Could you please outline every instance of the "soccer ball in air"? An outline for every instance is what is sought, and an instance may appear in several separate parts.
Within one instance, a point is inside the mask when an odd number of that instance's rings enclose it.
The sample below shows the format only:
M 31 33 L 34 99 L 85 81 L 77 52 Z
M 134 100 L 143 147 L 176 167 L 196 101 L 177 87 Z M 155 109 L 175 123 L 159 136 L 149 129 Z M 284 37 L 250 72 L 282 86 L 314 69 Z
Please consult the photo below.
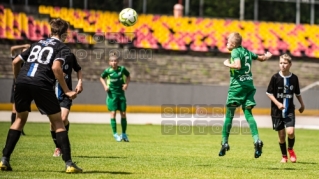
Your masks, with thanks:
M 119 15 L 119 21 L 125 26 L 132 26 L 137 22 L 138 16 L 135 10 L 131 8 L 126 8 L 122 10 Z

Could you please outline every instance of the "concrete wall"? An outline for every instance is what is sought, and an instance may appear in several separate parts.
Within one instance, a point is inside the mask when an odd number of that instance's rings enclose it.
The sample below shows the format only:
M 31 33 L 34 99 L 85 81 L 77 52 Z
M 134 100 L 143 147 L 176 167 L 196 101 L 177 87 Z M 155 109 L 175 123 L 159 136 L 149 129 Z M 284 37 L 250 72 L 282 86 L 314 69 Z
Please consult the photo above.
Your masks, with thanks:
M 131 82 L 126 93 L 128 106 L 159 106 L 167 104 L 172 104 L 176 105 L 181 104 L 188 104 L 192 105 L 196 104 L 213 105 L 224 105 L 226 100 L 227 94 L 228 86 L 214 86 L 192 85 L 171 84 L 147 83 L 135 83 Z M 96 82 L 84 81 L 84 91 L 75 99 L 73 104 L 93 104 L 100 105 L 105 104 L 105 99 L 106 95 L 100 82 Z M 305 104 L 307 109 L 319 109 L 319 88 L 314 88 L 302 94 Z M 0 103 L 9 103 L 10 101 L 12 79 L 0 79 Z M 257 104 L 256 108 L 269 108 L 270 104 L 270 101 L 266 95 L 266 87 L 258 87 L 255 97 Z M 295 99 L 296 107 L 299 107 L 299 102 Z

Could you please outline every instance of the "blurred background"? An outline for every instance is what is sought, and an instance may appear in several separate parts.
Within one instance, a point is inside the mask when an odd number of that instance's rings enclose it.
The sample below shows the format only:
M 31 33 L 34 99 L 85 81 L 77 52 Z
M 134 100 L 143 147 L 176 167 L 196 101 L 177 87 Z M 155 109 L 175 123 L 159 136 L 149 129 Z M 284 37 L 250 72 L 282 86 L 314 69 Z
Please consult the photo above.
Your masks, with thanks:
M 223 66 L 223 61 L 230 56 L 226 46 L 226 38 L 230 32 L 239 32 L 243 38 L 242 46 L 260 55 L 268 51 L 275 55 L 270 61 L 262 63 L 258 62 L 253 62 L 252 70 L 257 93 L 255 97 L 257 102 L 255 113 L 260 114 L 269 114 L 270 101 L 265 94 L 267 86 L 272 75 L 279 71 L 278 60 L 279 55 L 286 53 L 293 57 L 293 64 L 291 71 L 298 75 L 306 107 L 305 115 L 318 115 L 319 102 L 318 98 L 319 54 L 319 11 L 319 0 L 173 0 L 161 1 L 139 0 L 45 0 L 0 0 L 0 82 L 1 86 L 0 97 L 0 110 L 11 110 L 10 95 L 13 76 L 10 54 L 10 46 L 19 44 L 32 43 L 50 35 L 49 21 L 53 18 L 61 18 L 71 23 L 66 42 L 71 48 L 83 69 L 84 83 L 84 91 L 74 102 L 73 111 L 106 112 L 105 99 L 105 93 L 98 79 L 103 70 L 108 67 L 108 55 L 110 51 L 116 51 L 120 53 L 122 58 L 121 62 L 131 73 L 132 81 L 127 92 L 128 112 L 161 112 L 162 106 L 173 105 L 224 105 L 226 100 L 229 81 L 229 69 Z M 118 15 L 121 10 L 128 7 L 135 9 L 138 14 L 138 21 L 133 27 L 126 27 L 119 23 Z M 76 74 L 72 75 L 76 83 Z M 295 101 L 297 108 L 299 103 Z

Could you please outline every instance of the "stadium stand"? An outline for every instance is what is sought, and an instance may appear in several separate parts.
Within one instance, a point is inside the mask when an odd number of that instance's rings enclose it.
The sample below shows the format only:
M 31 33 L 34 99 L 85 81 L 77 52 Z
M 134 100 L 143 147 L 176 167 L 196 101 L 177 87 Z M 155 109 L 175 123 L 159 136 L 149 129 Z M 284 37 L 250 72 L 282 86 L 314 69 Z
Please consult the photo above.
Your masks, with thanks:
M 154 49 L 161 48 L 169 50 L 179 50 L 183 51 L 188 50 L 205 52 L 217 49 L 222 52 L 228 52 L 225 45 L 227 35 L 232 31 L 237 31 L 244 35 L 243 46 L 256 53 L 260 54 L 268 50 L 274 54 L 278 55 L 283 52 L 287 52 L 295 56 L 319 57 L 319 48 L 314 42 L 319 40 L 315 32 L 319 31 L 317 25 L 298 25 L 286 23 L 261 22 L 215 19 L 187 17 L 179 18 L 178 21 L 172 16 L 143 14 L 140 15 L 138 23 L 132 27 L 127 27 L 121 26 L 118 22 L 118 14 L 114 12 L 73 9 L 44 6 L 39 6 L 39 14 L 47 14 L 53 18 L 58 16 L 64 18 L 69 21 L 72 26 L 77 29 L 81 29 L 88 33 L 97 32 L 101 33 L 106 32 L 118 32 L 131 31 L 136 33 L 136 40 L 133 45 L 142 48 L 152 48 Z M 114 37 L 106 35 L 105 38 L 112 38 Z
M 39 14 L 45 14 L 52 18 L 60 17 L 66 20 L 72 25 L 75 30 L 70 30 L 67 40 L 68 44 L 77 42 L 91 44 L 96 44 L 93 34 L 104 34 L 106 39 L 113 40 L 123 43 L 122 39 L 128 39 L 123 32 L 133 32 L 135 35 L 134 46 L 138 48 L 164 49 L 168 50 L 208 52 L 217 50 L 221 52 L 229 52 L 226 48 L 226 38 L 229 33 L 233 31 L 240 32 L 243 36 L 243 46 L 256 53 L 260 54 L 270 50 L 275 56 L 285 52 L 297 57 L 302 57 L 319 58 L 319 47 L 315 42 L 319 41 L 319 35 L 315 32 L 319 31 L 318 25 L 307 25 L 309 24 L 298 25 L 286 23 L 261 22 L 203 18 L 187 17 L 183 17 L 176 20 L 173 16 L 144 14 L 140 14 L 137 24 L 131 27 L 122 26 L 118 21 L 118 14 L 114 12 L 76 9 L 71 8 L 46 6 L 40 5 L 38 10 Z M 0 38 L 5 39 L 21 39 L 24 35 L 30 40 L 34 41 L 48 36 L 50 28 L 48 22 L 37 20 L 30 16 L 24 13 L 14 13 L 9 9 L 0 6 L 0 15 L 1 19 L 0 32 Z M 111 34 L 115 32 L 121 33 L 119 35 Z M 85 33 L 77 33 L 77 31 L 82 31 Z

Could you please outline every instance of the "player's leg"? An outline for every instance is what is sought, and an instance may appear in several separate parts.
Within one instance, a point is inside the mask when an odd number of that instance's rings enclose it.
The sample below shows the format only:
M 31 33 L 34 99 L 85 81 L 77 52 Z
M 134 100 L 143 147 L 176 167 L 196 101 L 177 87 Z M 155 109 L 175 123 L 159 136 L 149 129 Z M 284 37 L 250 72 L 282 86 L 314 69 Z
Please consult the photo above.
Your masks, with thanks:
M 13 124 L 16 118 L 16 114 L 15 103 L 12 103 L 12 109 L 11 120 L 11 124 Z
M 237 106 L 235 103 L 234 105 L 228 106 L 226 108 L 226 115 L 222 130 L 222 144 L 228 143 L 228 140 L 231 128 L 232 128 L 232 122 Z
M 11 119 L 11 123 L 12 125 L 15 121 L 17 116 L 16 114 L 15 103 L 13 103 L 12 112 Z M 21 135 L 25 136 L 26 134 L 25 135 L 24 131 L 22 127 L 21 134 Z
M 230 145 L 229 147 L 228 140 L 229 136 L 232 125 L 232 122 L 235 111 L 237 107 L 235 106 L 230 106 L 226 107 L 226 115 L 222 130 L 222 141 L 221 146 L 222 144 L 219 154 L 219 156 L 224 156 L 226 153 L 226 151 L 230 150 Z
M 254 155 L 255 158 L 259 158 L 261 156 L 262 152 L 263 142 L 259 139 L 259 135 L 257 125 L 252 113 L 252 107 L 250 106 L 246 106 L 248 107 L 243 107 L 243 109 L 246 120 L 248 123 L 250 127 L 251 134 L 253 138 L 254 142 L 254 146 L 255 150 Z
M 232 121 L 235 113 L 236 108 L 240 105 L 240 101 L 237 97 L 240 92 L 238 89 L 230 87 L 228 93 L 228 95 L 226 105 L 226 115 L 223 126 L 222 131 L 222 141 L 221 146 L 222 144 L 219 154 L 219 156 L 224 156 L 226 153 L 230 148 L 228 141 L 229 136 L 232 125 Z
M 242 107 L 243 113 L 244 111 L 245 118 L 249 125 L 252 137 L 253 137 L 254 143 L 255 152 L 254 154 L 255 158 L 259 158 L 261 156 L 262 152 L 263 142 L 259 139 L 259 135 L 258 131 L 257 124 L 252 113 L 252 110 L 256 103 L 254 99 L 254 96 L 256 92 L 256 89 L 251 89 L 246 95 L 246 99 L 245 99 L 243 104 Z
M 70 123 L 68 119 L 68 118 L 72 104 L 72 100 L 66 97 L 65 97 L 60 104 L 61 110 L 61 114 L 62 120 L 64 124 L 67 131 L 69 131 Z
M 65 98 L 61 101 L 59 101 L 60 103 L 61 110 L 61 114 L 62 120 L 66 129 L 67 133 L 69 130 L 69 126 L 70 126 L 69 122 L 68 117 L 72 103 L 72 100 L 68 99 L 69 98 Z M 55 149 L 53 155 L 54 157 L 58 157 L 62 154 L 61 151 L 61 150 L 56 141 L 56 137 L 55 128 L 54 130 L 51 124 L 51 135 L 53 140 L 55 144 Z
M 55 149 L 53 155 L 53 157 L 59 157 L 61 154 L 61 150 L 58 145 L 56 138 L 56 129 L 54 125 L 50 122 L 50 131 L 52 139 L 55 145 Z M 59 102 L 61 106 L 61 101 L 59 101 Z
M 295 152 L 293 149 L 295 141 L 295 115 L 293 114 L 289 114 L 284 120 L 286 127 L 286 131 L 288 138 L 288 154 L 289 152 L 291 162 L 295 163 L 297 159 Z
M 287 148 L 285 138 L 286 136 L 285 125 L 281 117 L 276 117 L 272 116 L 272 125 L 274 130 L 277 131 L 278 131 L 279 145 L 282 154 L 282 158 L 281 163 L 286 163 L 287 161 Z
M 121 140 L 123 140 L 125 142 L 129 142 L 129 140 L 126 133 L 127 125 L 126 111 L 122 111 L 120 112 L 121 116 L 121 125 L 122 129 Z
M 56 130 L 56 137 L 57 143 L 61 150 L 62 155 L 62 159 L 65 161 L 66 167 L 66 172 L 69 173 L 78 173 L 83 171 L 82 169 L 78 167 L 72 162 L 71 153 L 70 141 L 69 140 L 68 133 L 65 128 L 63 121 L 62 123 L 61 113 L 59 112 L 57 113 L 48 115 L 50 121 Z
M 119 104 L 118 109 L 119 107 L 121 118 L 121 126 L 122 130 L 121 139 L 125 142 L 129 142 L 129 140 L 126 133 L 127 125 L 126 108 L 126 99 L 124 93 L 123 96 L 120 97 Z
M 283 163 L 287 163 L 288 158 L 287 157 L 287 148 L 285 139 L 286 135 L 286 130 L 285 132 L 284 126 L 280 128 L 283 128 L 279 130 L 278 131 L 279 144 L 282 155 L 282 160 L 279 162 Z M 280 118 L 279 120 L 281 120 Z
M 32 96 L 30 95 L 29 94 L 29 89 L 27 85 L 17 85 L 16 87 L 16 91 L 14 97 L 16 102 L 16 106 L 17 116 L 14 122 L 11 126 L 8 132 L 5 146 L 2 152 L 3 152 L 2 158 L 0 164 L 0 169 L 3 170 L 7 171 L 11 171 L 12 169 L 9 163 L 11 155 L 21 135 L 21 131 L 23 128 L 27 120 L 28 114 L 30 110 L 30 105 L 32 100 Z
M 52 156 L 55 157 L 59 157 L 61 154 L 61 150 L 58 145 L 56 138 L 56 132 L 55 132 L 56 130 L 53 124 L 50 122 L 50 131 L 53 142 L 54 142 L 55 148 L 54 152 Z
M 12 89 L 11 92 L 11 96 L 10 101 L 12 104 L 12 109 L 11 120 L 11 124 L 13 124 L 16 118 L 16 112 L 14 98 L 14 89 L 15 83 L 13 79 Z
M 55 95 L 53 89 L 47 89 L 37 88 L 33 90 L 37 95 L 34 96 L 34 100 L 39 110 L 42 114 L 47 114 L 53 127 L 55 130 L 56 134 L 56 138 L 57 144 L 61 149 L 62 155 L 63 153 L 62 158 L 65 162 L 66 166 L 66 172 L 69 173 L 75 173 L 82 172 L 82 169 L 78 167 L 72 162 L 71 155 L 71 151 L 68 133 L 65 128 L 63 121 L 62 122 L 61 111 L 60 106 L 58 100 Z
M 11 93 L 11 97 L 10 101 L 12 104 L 12 109 L 11 120 L 11 124 L 13 124 L 16 118 L 16 114 L 15 103 L 14 97 L 15 89 L 15 81 L 13 80 L 12 88 Z M 24 135 L 26 134 L 24 132 L 22 128 L 21 134 Z
M 257 124 L 252 113 L 252 108 L 254 107 L 250 106 L 246 106 L 248 107 L 243 107 L 243 109 L 242 109 L 244 113 L 246 121 L 248 122 L 250 128 L 251 134 L 253 138 L 254 143 L 255 143 L 259 140 L 259 136 L 258 131 Z
M 121 140 L 121 137 L 120 136 L 117 132 L 117 128 L 116 117 L 116 110 L 114 111 L 110 111 L 110 122 L 111 126 L 114 139 L 118 142 L 122 141 Z
M 19 112 L 17 113 L 17 117 L 15 121 L 11 126 L 8 133 L 6 142 L 3 152 L 2 158 L 0 164 L 0 169 L 6 171 L 11 171 L 12 169 L 9 163 L 10 159 L 10 157 L 21 135 L 21 131 L 27 120 L 28 114 L 29 112 L 27 111 L 23 111 L 25 112 Z
M 118 135 L 117 131 L 116 114 L 116 110 L 118 110 L 118 105 L 117 101 L 118 101 L 116 97 L 111 94 L 108 94 L 108 96 L 106 100 L 107 105 L 108 109 L 110 112 L 110 123 L 112 130 L 114 139 L 118 142 L 120 142 L 121 141 L 121 137 Z

